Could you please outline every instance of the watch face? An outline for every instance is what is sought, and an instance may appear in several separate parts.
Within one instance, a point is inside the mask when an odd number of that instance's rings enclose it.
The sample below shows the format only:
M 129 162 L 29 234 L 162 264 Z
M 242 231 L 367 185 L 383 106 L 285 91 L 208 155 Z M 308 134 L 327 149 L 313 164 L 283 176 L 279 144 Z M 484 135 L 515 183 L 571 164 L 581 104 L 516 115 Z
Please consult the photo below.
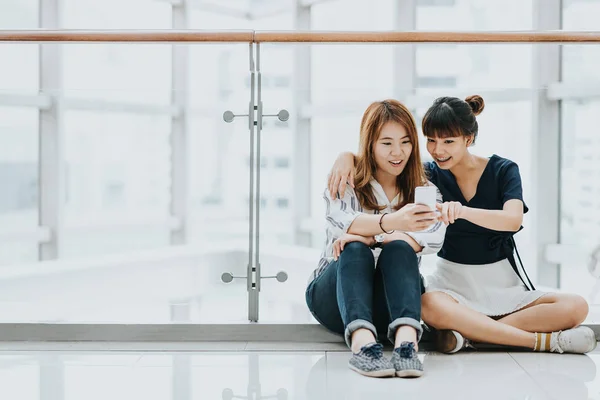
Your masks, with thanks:
M 375 239 L 377 243 L 382 243 L 384 240 L 384 235 L 382 234 L 380 234 L 375 236 Z

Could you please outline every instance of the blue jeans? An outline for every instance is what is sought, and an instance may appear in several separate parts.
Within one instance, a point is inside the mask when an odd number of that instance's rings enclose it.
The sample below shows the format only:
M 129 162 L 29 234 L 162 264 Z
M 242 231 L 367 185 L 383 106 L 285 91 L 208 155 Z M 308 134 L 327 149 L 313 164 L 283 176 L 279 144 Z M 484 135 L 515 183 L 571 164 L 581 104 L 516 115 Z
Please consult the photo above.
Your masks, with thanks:
M 393 241 L 383 246 L 375 269 L 375 261 L 371 248 L 360 242 L 353 242 L 346 244 L 338 260 L 331 263 L 320 276 L 310 283 L 306 291 L 306 302 L 315 319 L 326 328 L 333 332 L 344 335 L 347 345 L 351 347 L 351 334 L 361 327 L 371 330 L 377 339 L 378 332 L 386 332 L 389 340 L 394 343 L 396 331 L 400 326 L 413 326 L 417 331 L 419 341 L 422 335 L 421 316 L 421 295 L 425 291 L 415 252 L 409 244 L 403 241 Z

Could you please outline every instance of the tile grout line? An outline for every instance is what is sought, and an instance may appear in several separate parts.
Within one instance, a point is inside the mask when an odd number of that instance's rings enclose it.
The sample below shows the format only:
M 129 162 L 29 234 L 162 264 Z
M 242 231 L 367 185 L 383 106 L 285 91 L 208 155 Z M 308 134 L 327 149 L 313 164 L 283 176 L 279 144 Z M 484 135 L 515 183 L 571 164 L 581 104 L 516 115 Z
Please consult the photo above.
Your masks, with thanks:
M 138 364 L 144 356 L 144 352 L 143 354 L 142 352 L 133 364 L 132 367 L 134 367 L 134 368 L 138 366 Z
M 507 352 L 507 353 L 512 360 L 519 366 L 534 383 L 537 387 L 538 387 L 552 399 L 554 399 L 554 398 L 551 393 L 546 390 L 545 387 L 540 384 L 530 373 L 524 366 L 519 363 L 517 359 L 513 356 L 511 352 Z

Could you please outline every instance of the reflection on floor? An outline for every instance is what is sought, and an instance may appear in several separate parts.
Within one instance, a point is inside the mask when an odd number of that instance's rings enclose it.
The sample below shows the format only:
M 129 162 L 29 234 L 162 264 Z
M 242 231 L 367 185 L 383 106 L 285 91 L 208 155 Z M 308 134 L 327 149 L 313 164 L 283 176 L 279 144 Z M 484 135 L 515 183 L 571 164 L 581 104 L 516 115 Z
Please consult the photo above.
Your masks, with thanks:
M 129 400 L 136 399 L 153 400 L 232 399 L 237 398 L 260 399 L 364 399 L 368 398 L 435 399 L 600 399 L 600 379 L 597 375 L 597 366 L 600 362 L 600 351 L 585 356 L 502 352 L 467 352 L 449 356 L 436 353 L 424 353 L 420 356 L 425 360 L 426 374 L 421 379 L 407 380 L 398 378 L 376 379 L 362 377 L 347 368 L 349 353 L 341 344 L 253 343 L 59 343 L 0 343 L 0 399 L 49 399 Z

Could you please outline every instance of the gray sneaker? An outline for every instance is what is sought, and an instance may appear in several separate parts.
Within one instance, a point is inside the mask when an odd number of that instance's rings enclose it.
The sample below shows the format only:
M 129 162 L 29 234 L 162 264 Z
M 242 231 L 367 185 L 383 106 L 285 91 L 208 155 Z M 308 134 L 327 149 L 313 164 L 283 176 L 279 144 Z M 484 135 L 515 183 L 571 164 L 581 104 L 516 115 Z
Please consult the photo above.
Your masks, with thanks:
M 353 355 L 349 361 L 349 367 L 360 374 L 371 377 L 390 377 L 394 376 L 396 371 L 393 365 L 383 354 L 383 345 L 377 343 L 373 343 L 362 347 L 359 353 Z
M 391 360 L 396 372 L 396 376 L 405 378 L 408 377 L 419 377 L 423 375 L 423 365 L 418 357 L 413 342 L 402 342 L 400 347 L 395 349 L 394 350 Z

